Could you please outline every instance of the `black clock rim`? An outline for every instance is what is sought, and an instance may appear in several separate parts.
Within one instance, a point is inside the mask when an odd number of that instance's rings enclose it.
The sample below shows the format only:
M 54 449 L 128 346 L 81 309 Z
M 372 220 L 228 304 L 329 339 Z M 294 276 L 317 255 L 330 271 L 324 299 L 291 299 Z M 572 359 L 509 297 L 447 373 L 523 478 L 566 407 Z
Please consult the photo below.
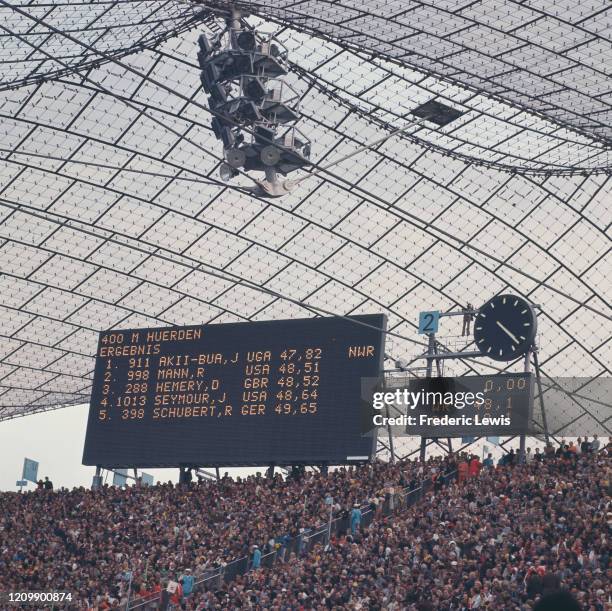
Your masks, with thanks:
M 483 356 L 499 362 L 509 362 L 526 355 L 533 347 L 537 333 L 537 315 L 533 304 L 526 300 L 525 298 L 518 295 L 503 293 L 494 296 L 489 299 L 479 308 L 474 320 L 474 341 L 477 348 Z M 525 344 L 520 351 L 508 356 L 502 356 L 484 353 L 478 346 L 476 339 L 476 326 L 480 312 L 486 308 L 492 302 L 499 301 L 504 298 L 517 299 L 524 304 L 529 310 L 533 323 L 530 332 L 530 337 L 523 343 Z

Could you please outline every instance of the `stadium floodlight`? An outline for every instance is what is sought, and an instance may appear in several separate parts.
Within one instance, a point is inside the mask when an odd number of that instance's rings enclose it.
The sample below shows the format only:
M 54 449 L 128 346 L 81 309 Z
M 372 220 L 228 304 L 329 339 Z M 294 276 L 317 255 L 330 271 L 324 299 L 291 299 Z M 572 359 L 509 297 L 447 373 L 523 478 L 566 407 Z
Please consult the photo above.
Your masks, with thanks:
M 211 106 L 215 107 L 215 108 L 226 103 L 228 100 L 227 93 L 224 85 L 218 83 L 211 87 L 210 91 L 210 95 L 209 102 L 211 102 Z
M 222 130 L 226 128 L 218 117 L 214 117 L 211 122 L 211 127 L 217 139 L 221 140 L 222 138 Z
M 268 120 L 283 124 L 297 121 L 299 118 L 299 114 L 288 105 L 280 102 L 266 101 L 263 106 L 262 111 L 262 115 L 268 119 Z
M 221 163 L 219 170 L 220 177 L 223 182 L 227 182 L 239 174 L 237 170 L 226 163 Z
M 212 119 L 211 125 L 212 129 L 216 137 L 223 142 L 224 148 L 228 149 L 234 146 L 236 140 L 230 128 L 224 125 L 222 121 L 216 117 Z
M 252 102 L 244 99 L 240 102 L 237 114 L 240 119 L 247 123 L 253 123 L 262 120 L 262 116 L 257 106 Z
M 259 102 L 263 100 L 267 93 L 267 90 L 260 79 L 255 77 L 255 78 L 248 79 L 244 87 L 244 91 L 247 97 L 251 100 L 255 102 Z
M 197 55 L 198 61 L 199 64 L 202 69 L 204 69 L 208 60 L 208 55 L 201 51 L 199 51 Z
M 246 154 L 244 150 L 237 148 L 232 148 L 227 150 L 226 150 L 225 154 L 227 162 L 230 166 L 234 168 L 243 167 L 246 161 Z
M 254 68 L 258 74 L 264 74 L 268 77 L 272 77 L 277 78 L 288 74 L 288 70 L 284 67 L 279 58 L 266 53 L 267 54 L 256 54 L 253 63 Z
M 236 38 L 238 47 L 245 51 L 251 51 L 255 50 L 257 42 L 256 37 L 254 32 L 249 30 L 243 30 L 238 34 Z
M 240 17 L 234 8 L 228 20 L 229 28 L 213 45 L 206 39 L 200 41 L 198 59 L 202 72 L 202 86 L 209 95 L 209 106 L 216 114 L 211 126 L 216 138 L 223 142 L 225 161 L 220 168 L 222 180 L 229 180 L 238 174 L 237 167 L 248 173 L 252 171 L 264 172 L 265 180 L 260 192 L 267 196 L 278 196 L 286 191 L 278 181 L 278 174 L 286 174 L 309 164 L 310 142 L 306 137 L 295 138 L 293 126 L 279 135 L 280 126 L 296 122 L 300 117 L 298 109 L 300 97 L 294 89 L 280 78 L 288 73 L 286 48 L 272 36 L 261 36 Z
M 215 63 L 211 61 L 207 61 L 202 70 L 200 78 L 203 88 L 205 92 L 210 93 L 211 88 L 220 80 L 221 76 L 221 71 Z
M 268 145 L 270 146 L 266 146 L 262 149 L 260 154 L 263 164 L 269 166 L 273 166 L 277 165 L 281 158 L 281 153 L 278 148 L 272 145 Z
M 249 75 L 254 73 L 254 67 L 252 54 L 231 52 L 225 55 L 223 62 L 222 75 L 222 80 L 229 80 L 237 78 L 244 75 Z
M 259 144 L 267 145 L 274 142 L 275 137 L 276 133 L 274 129 L 261 125 L 255 126 L 254 134 L 255 142 Z
M 296 122 L 299 118 L 298 108 L 300 97 L 297 91 L 283 80 L 275 78 L 268 80 L 268 91 L 262 105 L 262 113 L 269 122 L 275 122 L 281 124 Z

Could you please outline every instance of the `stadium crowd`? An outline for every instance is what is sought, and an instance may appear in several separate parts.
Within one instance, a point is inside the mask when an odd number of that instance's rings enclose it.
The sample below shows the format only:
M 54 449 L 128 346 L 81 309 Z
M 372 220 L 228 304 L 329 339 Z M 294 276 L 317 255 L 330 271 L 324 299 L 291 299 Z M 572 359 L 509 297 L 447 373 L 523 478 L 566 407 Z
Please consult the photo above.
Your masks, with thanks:
M 80 608 L 102 609 L 119 608 L 130 590 L 131 598 L 165 590 L 169 580 L 183 583 L 174 595 L 164 594 L 164 599 L 190 610 L 263 609 L 277 611 L 335 609 L 400 611 L 529 610 L 541 594 L 564 587 L 578 598 L 584 611 L 609 611 L 612 601 L 609 532 L 612 522 L 610 510 L 610 452 L 583 452 L 568 445 L 555 452 L 538 453 L 524 465 L 512 458 L 495 467 L 491 461 L 448 457 L 427 462 L 381 463 L 323 473 L 307 472 L 299 478 L 255 477 L 143 488 L 57 491 L 0 494 L 0 590 L 64 590 L 73 592 Z M 317 545 L 301 552 L 280 553 L 272 569 L 261 563 L 262 552 L 281 550 L 286 541 L 327 522 L 330 510 L 325 497 L 332 497 L 334 515 L 348 516 L 346 531 L 332 537 L 330 545 Z M 380 510 L 392 490 L 415 487 L 456 469 L 460 480 L 447 486 L 432 486 L 426 498 L 410 509 L 395 512 Z M 219 578 L 192 592 L 193 575 L 199 575 L 241 556 L 249 556 L 250 571 L 228 582 Z M 367 526 L 361 526 L 357 507 L 371 506 L 377 517 Z
M 578 455 L 569 450 L 549 459 L 482 470 L 476 477 L 440 489 L 402 515 L 377 520 L 357 535 L 347 534 L 334 539 L 328 549 L 319 547 L 301 559 L 291 558 L 285 567 L 252 571 L 221 588 L 203 593 L 186 608 L 202 610 L 215 609 L 342 609 L 400 611 L 462 611 L 481 609 L 508 611 L 533 609 L 541 595 L 565 589 L 572 593 L 584 611 L 605 611 L 612 608 L 609 529 L 612 522 L 609 504 L 610 462 L 606 456 Z
M 333 497 L 335 512 L 346 511 L 353 506 L 379 502 L 384 497 L 384 484 L 416 487 L 421 480 L 449 466 L 436 459 L 425 465 L 411 463 L 391 465 L 384 463 L 335 470 L 326 475 L 312 471 L 295 478 L 253 476 L 243 479 L 222 478 L 219 482 L 206 480 L 190 484 L 119 488 L 106 486 L 94 491 L 83 488 L 54 491 L 43 485 L 35 493 L 0 493 L 0 591 L 60 589 L 71 592 L 84 606 L 106 608 L 118 605 L 130 588 L 131 595 L 159 590 L 160 582 L 188 568 L 197 574 L 251 553 L 255 544 L 265 551 L 288 537 L 294 537 L 327 521 L 330 512 L 325 497 Z

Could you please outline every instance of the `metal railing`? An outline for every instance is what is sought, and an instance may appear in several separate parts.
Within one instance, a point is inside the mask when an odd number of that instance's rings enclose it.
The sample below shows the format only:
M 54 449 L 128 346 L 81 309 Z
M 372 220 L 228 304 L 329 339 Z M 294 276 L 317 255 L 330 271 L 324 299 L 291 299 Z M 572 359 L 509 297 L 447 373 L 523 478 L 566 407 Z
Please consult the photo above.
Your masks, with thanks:
M 293 553 L 298 557 L 305 555 L 316 545 L 327 545 L 331 537 L 350 531 L 350 516 L 333 518 L 330 529 L 330 522 L 321 525 L 292 538 L 275 550 L 262 555 L 260 568 L 272 568 L 279 562 L 284 563 Z M 436 480 L 430 479 L 424 480 L 419 488 L 411 489 L 405 488 L 393 494 L 387 493 L 384 501 L 376 510 L 367 505 L 361 508 L 362 513 L 360 528 L 366 528 L 373 522 L 377 515 L 387 517 L 412 507 L 437 486 L 444 486 L 456 478 L 457 472 L 453 472 L 439 476 Z M 247 573 L 252 567 L 252 562 L 247 555 L 218 568 L 206 570 L 195 578 L 193 591 L 200 589 L 220 589 L 224 583 L 230 583 L 238 576 Z M 124 607 L 126 611 L 136 609 L 143 611 L 157 610 L 161 596 L 159 592 L 148 597 L 136 599 Z

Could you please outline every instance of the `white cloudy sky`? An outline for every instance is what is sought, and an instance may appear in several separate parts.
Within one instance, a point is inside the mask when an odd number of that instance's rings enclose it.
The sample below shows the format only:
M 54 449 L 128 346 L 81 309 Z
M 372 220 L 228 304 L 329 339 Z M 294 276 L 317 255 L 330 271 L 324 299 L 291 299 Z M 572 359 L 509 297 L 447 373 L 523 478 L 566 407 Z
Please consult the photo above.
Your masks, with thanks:
M 81 466 L 84 435 L 87 419 L 87 407 L 79 406 L 6 421 L 0 427 L 0 459 L 2 466 L 0 473 L 0 490 L 15 490 L 15 481 L 21 478 L 24 456 L 40 462 L 39 476 L 47 475 L 59 485 L 72 486 L 91 483 L 93 468 Z

